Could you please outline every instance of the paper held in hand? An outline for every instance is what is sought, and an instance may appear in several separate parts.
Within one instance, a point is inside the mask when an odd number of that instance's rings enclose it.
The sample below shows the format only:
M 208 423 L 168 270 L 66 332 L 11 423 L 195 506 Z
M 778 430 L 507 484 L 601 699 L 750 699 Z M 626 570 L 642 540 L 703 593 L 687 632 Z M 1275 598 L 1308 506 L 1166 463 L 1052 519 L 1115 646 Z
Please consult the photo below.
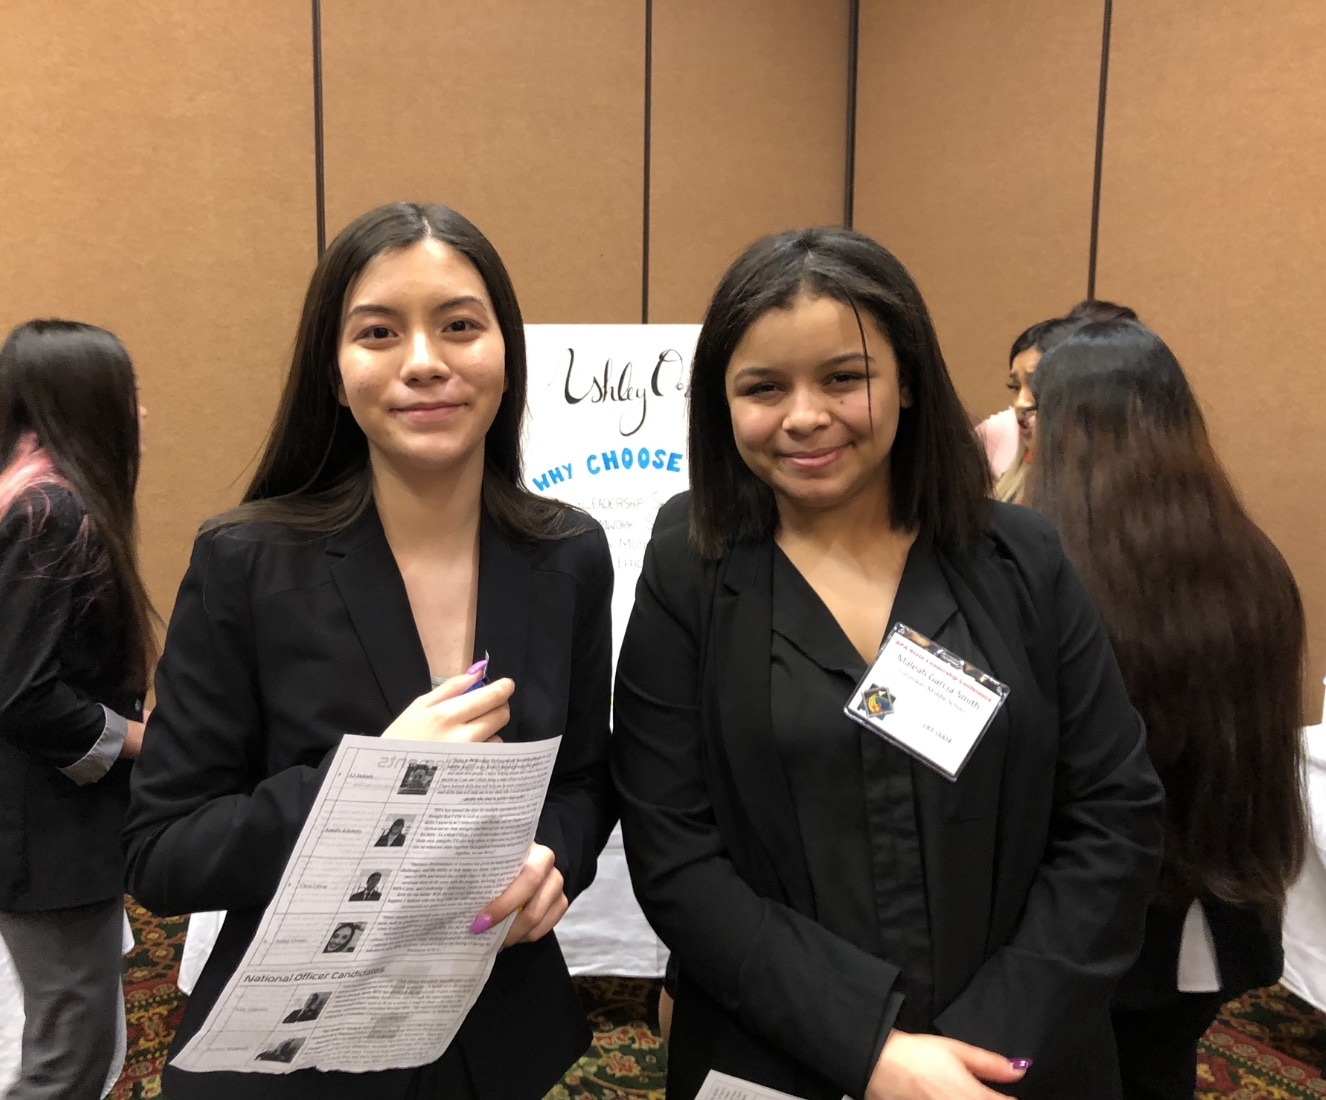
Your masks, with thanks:
M 955 780 L 1009 694 L 1009 688 L 959 656 L 899 622 L 888 633 L 877 657 L 858 684 L 844 709 L 848 716 L 924 762 L 950 780 Z
M 505 744 L 440 743 L 346 736 L 339 747 L 272 900 L 243 959 L 200 1030 L 172 1062 L 178 1069 L 283 1073 L 310 1068 L 357 1072 L 417 1066 L 435 1061 L 449 1045 L 483 988 L 512 918 L 476 937 L 468 928 L 477 915 L 516 878 L 531 845 L 561 739 Z
M 711 1069 L 694 1100 L 803 1100 L 790 1094 L 755 1084 Z M 851 1100 L 847 1096 L 842 1100 Z

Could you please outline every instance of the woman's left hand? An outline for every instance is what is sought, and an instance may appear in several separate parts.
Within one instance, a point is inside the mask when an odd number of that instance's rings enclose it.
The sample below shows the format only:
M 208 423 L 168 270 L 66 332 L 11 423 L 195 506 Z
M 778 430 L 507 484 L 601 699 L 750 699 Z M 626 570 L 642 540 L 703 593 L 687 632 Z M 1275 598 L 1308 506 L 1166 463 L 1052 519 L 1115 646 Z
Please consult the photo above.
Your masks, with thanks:
M 471 925 L 471 932 L 481 934 L 504 920 L 513 912 L 517 912 L 517 917 L 510 927 L 502 944 L 503 948 L 522 942 L 534 942 L 552 930 L 567 911 L 569 902 L 565 895 L 563 875 L 555 867 L 553 850 L 535 843 L 530 849 L 523 867 L 512 884 L 481 913 Z

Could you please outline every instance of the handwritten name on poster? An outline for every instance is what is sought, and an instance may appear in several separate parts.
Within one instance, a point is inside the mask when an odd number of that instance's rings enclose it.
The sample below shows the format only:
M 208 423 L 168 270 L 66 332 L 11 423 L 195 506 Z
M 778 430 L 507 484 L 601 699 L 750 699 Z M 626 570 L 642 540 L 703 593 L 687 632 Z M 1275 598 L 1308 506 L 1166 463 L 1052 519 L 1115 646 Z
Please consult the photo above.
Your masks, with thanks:
M 616 577 L 613 604 L 614 654 L 619 647 L 634 598 L 634 589 L 658 506 L 687 487 L 686 442 L 686 393 L 698 325 L 527 325 L 529 417 L 524 451 L 526 480 L 532 491 L 584 508 L 604 526 L 613 554 Z

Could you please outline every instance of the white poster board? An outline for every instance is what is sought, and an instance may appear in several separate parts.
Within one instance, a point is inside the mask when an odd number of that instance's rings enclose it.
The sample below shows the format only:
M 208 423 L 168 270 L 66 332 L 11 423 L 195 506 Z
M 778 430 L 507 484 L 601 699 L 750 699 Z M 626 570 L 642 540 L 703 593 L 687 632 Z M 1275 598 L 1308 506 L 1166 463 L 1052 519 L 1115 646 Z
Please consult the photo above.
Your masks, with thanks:
M 616 580 L 612 607 L 614 662 L 630 613 L 645 548 L 659 506 L 687 487 L 686 442 L 686 390 L 699 325 L 527 325 L 529 415 L 523 456 L 528 487 L 586 510 L 603 525 L 613 553 Z M 578 899 L 556 930 L 572 973 L 630 976 L 660 976 L 668 955 L 634 902 L 617 829 L 600 858 L 595 884 Z
M 570 503 L 590 513 L 603 525 L 613 552 L 616 579 L 613 606 L 614 656 L 624 633 L 645 548 L 659 505 L 687 487 L 685 406 L 691 359 L 699 325 L 530 325 L 525 327 L 528 353 L 528 414 L 524 452 L 526 483 L 533 491 Z

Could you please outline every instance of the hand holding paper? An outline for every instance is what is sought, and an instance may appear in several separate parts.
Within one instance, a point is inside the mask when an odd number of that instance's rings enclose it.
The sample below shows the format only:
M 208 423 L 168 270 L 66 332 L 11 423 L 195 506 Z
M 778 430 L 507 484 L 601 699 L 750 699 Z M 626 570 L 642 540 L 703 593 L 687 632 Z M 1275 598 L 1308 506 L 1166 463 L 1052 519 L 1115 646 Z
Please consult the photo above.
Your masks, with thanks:
M 488 923 L 524 939 L 541 937 L 566 908 L 550 849 L 532 843 L 561 739 L 505 744 L 391 740 L 347 735 L 337 750 L 274 896 L 245 954 L 202 1027 L 173 1061 L 181 1069 L 282 1073 L 309 1068 L 356 1072 L 424 1065 L 441 1057 L 484 987 L 500 945 L 498 935 L 475 934 L 472 914 L 489 898 Z
M 534 942 L 550 932 L 565 914 L 569 906 L 564 890 L 563 876 L 555 867 L 553 850 L 545 846 L 536 844 L 531 846 L 524 865 L 512 884 L 487 907 L 471 926 L 471 931 L 480 934 L 499 924 L 514 912 L 518 915 L 508 929 L 502 945 L 503 949 L 519 942 Z

